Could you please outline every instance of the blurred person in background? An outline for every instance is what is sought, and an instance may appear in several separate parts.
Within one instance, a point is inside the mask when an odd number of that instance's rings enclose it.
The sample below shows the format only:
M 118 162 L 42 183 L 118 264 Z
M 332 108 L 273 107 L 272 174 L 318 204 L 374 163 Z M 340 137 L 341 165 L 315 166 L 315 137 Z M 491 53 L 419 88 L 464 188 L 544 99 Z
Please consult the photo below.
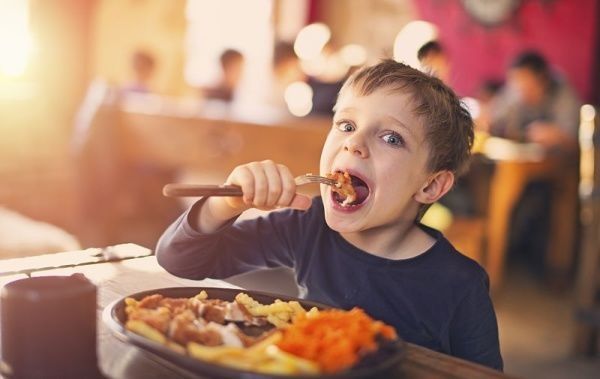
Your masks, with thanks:
M 441 80 L 450 87 L 449 81 L 451 68 L 449 56 L 438 41 L 433 40 L 428 42 L 421 46 L 417 52 L 417 57 L 422 67 L 422 71 Z M 450 192 L 438 202 L 445 207 L 455 216 L 463 216 L 470 217 L 476 214 L 475 205 L 473 201 L 474 196 L 469 183 L 470 175 L 467 173 L 458 179 Z
M 122 87 L 122 92 L 125 94 L 135 93 L 140 94 L 144 94 L 153 92 L 151 89 L 151 82 L 156 66 L 156 60 L 152 54 L 143 50 L 138 50 L 131 56 L 131 67 L 133 75 L 133 80 Z
M 273 63 L 273 71 L 278 83 L 283 85 L 285 87 L 290 84 L 297 81 L 306 81 L 306 76 L 300 66 L 300 62 L 293 48 L 293 44 L 286 42 L 278 42 L 274 48 Z
M 496 103 L 504 87 L 503 81 L 495 79 L 486 79 L 479 86 L 475 97 L 479 107 L 479 111 L 477 116 L 474 120 L 476 129 L 483 132 L 489 132 L 489 127 L 492 109 L 494 109 Z
M 313 105 L 311 115 L 315 115 L 334 116 L 333 108 L 336 103 L 338 95 L 345 81 L 356 68 L 349 66 L 341 59 L 339 47 L 334 43 L 330 41 L 323 47 L 318 64 L 323 65 L 320 73 L 308 77 L 307 82 L 312 89 L 313 93 L 312 101 Z
M 515 140 L 520 142 L 537 143 L 552 155 L 558 155 L 564 165 L 564 180 L 577 180 L 578 132 L 580 101 L 565 79 L 552 70 L 546 59 L 537 51 L 526 51 L 516 56 L 507 73 L 507 85 L 494 101 L 491 111 L 490 134 Z M 547 179 L 531 180 L 522 195 L 513 213 L 509 241 L 509 253 L 515 257 L 524 260 L 534 272 L 542 274 L 545 270 L 545 256 L 548 245 L 550 230 L 551 209 L 553 205 L 553 184 Z M 576 222 L 576 220 L 563 220 L 567 222 Z
M 233 49 L 226 49 L 220 56 L 220 61 L 222 73 L 221 79 L 215 86 L 209 87 L 203 87 L 201 90 L 204 98 L 208 99 L 219 100 L 227 102 L 232 102 L 234 98 L 235 92 L 242 78 L 245 61 L 242 53 Z
M 579 111 L 581 103 L 576 94 L 564 78 L 552 70 L 546 60 L 540 53 L 530 50 L 520 54 L 515 58 L 508 71 L 507 78 L 507 85 L 496 105 L 491 111 L 490 130 L 491 134 L 516 140 L 522 142 L 529 142 L 538 143 L 547 149 L 564 153 L 574 153 L 577 149 L 577 138 L 579 118 Z
M 417 52 L 417 56 L 423 69 L 431 75 L 435 76 L 442 80 L 444 83 L 449 84 L 450 74 L 450 60 L 447 53 L 438 41 L 429 41 L 422 46 Z
M 275 45 L 273 53 L 273 85 L 269 95 L 268 103 L 275 108 L 287 110 L 287 106 L 284 97 L 285 91 L 288 86 L 295 82 L 306 82 L 306 74 L 301 70 L 300 61 L 294 50 L 293 44 L 282 40 Z

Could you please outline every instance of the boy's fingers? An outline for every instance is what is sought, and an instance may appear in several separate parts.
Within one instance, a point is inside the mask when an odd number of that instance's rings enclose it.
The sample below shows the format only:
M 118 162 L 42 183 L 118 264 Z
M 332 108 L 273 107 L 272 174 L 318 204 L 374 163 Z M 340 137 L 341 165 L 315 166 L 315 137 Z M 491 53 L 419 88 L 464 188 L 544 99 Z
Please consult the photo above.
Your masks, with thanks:
M 268 181 L 264 169 L 261 164 L 257 162 L 253 162 L 247 166 L 252 173 L 254 178 L 254 196 L 252 204 L 256 207 L 264 207 L 266 204 L 268 192 Z
M 300 194 L 296 194 L 293 199 L 289 206 L 289 207 L 295 209 L 304 210 L 309 209 L 312 203 L 311 199 L 307 196 Z
M 291 173 L 288 168 L 284 165 L 279 164 L 277 167 L 281 180 L 282 187 L 280 196 L 276 204 L 279 206 L 289 206 L 289 205 L 296 194 L 296 185 L 293 177 Z
M 272 207 L 276 205 L 281 194 L 282 188 L 282 180 L 278 168 L 274 162 L 269 160 L 267 160 L 262 162 L 264 171 L 267 181 L 267 193 L 266 200 L 264 205 L 268 207 Z
M 235 184 L 241 186 L 243 194 L 243 202 L 247 205 L 251 206 L 254 198 L 255 191 L 254 176 L 251 170 L 246 166 L 240 166 L 235 168 L 229 178 L 227 179 L 226 184 Z

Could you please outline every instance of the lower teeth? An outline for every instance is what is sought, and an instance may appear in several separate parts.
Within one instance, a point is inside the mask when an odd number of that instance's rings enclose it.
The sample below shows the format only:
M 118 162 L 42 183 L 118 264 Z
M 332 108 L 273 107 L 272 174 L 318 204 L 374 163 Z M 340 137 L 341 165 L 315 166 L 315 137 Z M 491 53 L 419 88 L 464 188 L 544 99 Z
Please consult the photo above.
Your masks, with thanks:
M 357 204 L 347 203 L 346 200 L 342 200 L 344 201 L 337 201 L 338 203 L 339 204 L 343 206 L 344 207 L 353 207 L 359 205 Z
M 359 203 L 353 203 L 347 202 L 347 198 L 342 198 L 342 196 L 336 193 L 334 193 L 334 201 L 340 205 L 344 207 L 355 207 L 359 205 L 361 204 Z

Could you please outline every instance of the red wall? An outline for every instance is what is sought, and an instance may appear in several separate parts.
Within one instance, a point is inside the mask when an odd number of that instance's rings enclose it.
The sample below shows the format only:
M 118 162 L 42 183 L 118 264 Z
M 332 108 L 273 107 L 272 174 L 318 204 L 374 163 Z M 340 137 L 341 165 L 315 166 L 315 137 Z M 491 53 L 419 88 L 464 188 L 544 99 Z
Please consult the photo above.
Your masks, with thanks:
M 459 0 L 413 0 L 421 19 L 434 23 L 439 29 L 439 39 L 449 52 L 452 63 L 452 84 L 460 95 L 473 95 L 482 81 L 488 78 L 504 79 L 505 69 L 515 55 L 527 48 L 535 48 L 545 55 L 554 67 L 565 75 L 583 99 L 589 100 L 592 94 L 593 71 L 599 68 L 593 64 L 599 42 L 596 30 L 599 2 L 595 0 L 523 0 L 517 12 L 509 22 L 497 27 L 487 28 L 476 23 L 464 10 Z

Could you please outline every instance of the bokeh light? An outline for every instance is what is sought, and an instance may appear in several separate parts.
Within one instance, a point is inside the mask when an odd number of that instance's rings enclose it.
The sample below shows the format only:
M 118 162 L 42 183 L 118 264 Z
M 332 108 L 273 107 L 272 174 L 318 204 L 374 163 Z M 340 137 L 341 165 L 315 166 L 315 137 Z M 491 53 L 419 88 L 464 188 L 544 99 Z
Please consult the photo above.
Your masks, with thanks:
M 30 56 L 33 49 L 33 44 L 28 21 L 28 1 L 16 1 L 3 2 L 0 11 L 0 76 L 14 77 L 18 77 L 24 74 L 27 68 Z
M 426 43 L 437 38 L 437 29 L 434 24 L 424 21 L 419 20 L 407 23 L 397 35 L 394 44 L 394 50 L 393 55 L 395 60 L 409 65 L 415 68 L 421 68 L 420 64 L 417 57 L 417 53 L 420 47 Z
M 595 117 L 596 113 L 595 109 L 592 105 L 588 104 L 584 104 L 581 108 L 581 117 L 582 121 L 592 121 Z
M 290 113 L 295 116 L 302 117 L 308 115 L 312 109 L 313 105 L 312 100 L 313 92 L 310 86 L 303 82 L 294 82 L 287 87 L 284 94 L 284 98 Z
M 320 55 L 323 48 L 327 43 L 331 36 L 331 31 L 325 24 L 319 23 L 315 23 L 306 26 L 297 35 L 294 45 L 295 52 L 300 59 L 307 60 L 311 60 L 315 59 Z
M 357 44 L 348 44 L 341 48 L 339 53 L 343 62 L 349 66 L 359 66 L 364 64 L 367 60 L 367 53 L 366 49 L 362 46 Z

